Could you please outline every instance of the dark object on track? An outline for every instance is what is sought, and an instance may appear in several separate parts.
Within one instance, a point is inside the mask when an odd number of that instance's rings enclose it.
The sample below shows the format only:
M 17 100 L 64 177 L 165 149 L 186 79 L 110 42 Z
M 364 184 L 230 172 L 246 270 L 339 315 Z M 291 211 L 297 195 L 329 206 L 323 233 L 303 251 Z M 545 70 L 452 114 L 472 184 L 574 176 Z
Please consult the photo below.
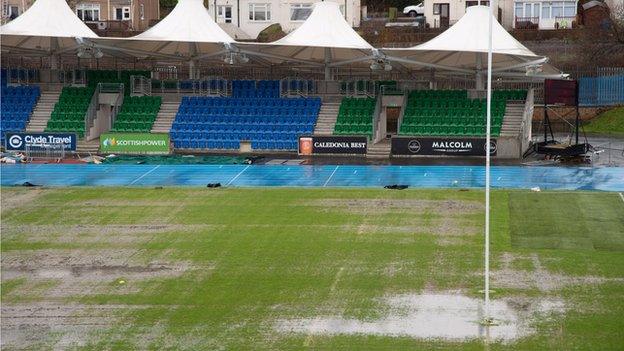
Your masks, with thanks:
M 221 183 L 210 183 L 206 185 L 208 186 L 206 187 L 211 188 L 217 188 L 221 187 Z
M 385 189 L 398 190 L 403 190 L 408 188 L 408 185 L 400 185 L 394 184 L 396 185 L 388 185 L 384 186 Z
M 35 184 L 34 184 L 27 181 L 27 182 L 22 183 L 21 186 L 26 187 L 35 187 L 40 186 Z

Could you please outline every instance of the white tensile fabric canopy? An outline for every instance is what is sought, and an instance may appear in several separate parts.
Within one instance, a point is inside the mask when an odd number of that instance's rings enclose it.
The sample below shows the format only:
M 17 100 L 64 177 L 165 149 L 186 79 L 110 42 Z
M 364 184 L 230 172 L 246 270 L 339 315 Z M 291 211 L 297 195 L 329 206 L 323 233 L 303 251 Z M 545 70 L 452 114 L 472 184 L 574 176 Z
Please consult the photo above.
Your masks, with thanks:
M 397 61 L 409 67 L 431 68 L 470 73 L 487 69 L 488 35 L 488 16 L 491 16 L 489 8 L 485 6 L 470 6 L 467 10 L 465 15 L 454 25 L 430 41 L 414 47 L 397 49 L 382 49 L 390 61 Z M 493 53 L 492 70 L 499 75 L 511 75 L 526 74 L 527 67 L 535 67 L 541 65 L 542 74 L 539 76 L 561 76 L 561 72 L 546 63 L 548 59 L 542 56 L 538 56 L 523 45 L 504 29 L 494 17 L 492 28 L 492 47 Z
M 179 0 L 172 12 L 153 27 L 138 35 L 130 38 L 102 38 L 93 41 L 97 46 L 128 53 L 141 57 L 160 57 L 192 60 L 196 60 L 222 54 L 227 51 L 225 47 L 235 42 L 211 17 L 201 0 Z
M 21 15 L 0 28 L 2 51 L 15 52 L 27 55 L 53 55 L 74 50 L 79 46 L 76 38 L 97 38 L 99 37 L 79 19 L 64 0 L 36 0 L 32 6 Z
M 271 43 L 240 43 L 239 48 L 250 51 L 248 53 L 262 56 L 272 62 L 277 63 L 291 61 L 314 64 L 320 64 L 332 66 L 371 59 L 375 49 L 356 32 L 352 28 L 344 18 L 337 3 L 331 2 L 316 2 L 311 14 L 303 24 L 283 38 Z

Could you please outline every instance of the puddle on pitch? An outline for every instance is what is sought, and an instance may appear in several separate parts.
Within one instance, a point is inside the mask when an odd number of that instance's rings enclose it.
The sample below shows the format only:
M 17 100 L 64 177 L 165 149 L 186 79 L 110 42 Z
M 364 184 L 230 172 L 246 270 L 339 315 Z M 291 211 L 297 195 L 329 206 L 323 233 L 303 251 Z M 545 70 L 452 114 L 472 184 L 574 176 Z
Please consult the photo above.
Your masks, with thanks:
M 283 320 L 278 321 L 276 328 L 281 332 L 296 333 L 304 333 L 310 335 L 325 335 L 352 334 L 418 338 L 423 339 L 440 339 L 456 341 L 488 337 L 491 341 L 508 342 L 530 335 L 533 331 L 531 323 L 537 317 L 564 312 L 564 303 L 559 300 L 545 299 L 535 300 L 522 298 L 520 302 L 512 299 L 499 299 L 490 301 L 490 310 L 496 325 L 485 327 L 479 323 L 483 316 L 483 305 L 482 300 L 461 295 L 457 293 L 427 293 L 418 295 L 411 294 L 395 295 L 382 299 L 388 306 L 390 312 L 383 318 L 371 321 L 344 318 L 339 316 L 321 316 L 316 318 Z

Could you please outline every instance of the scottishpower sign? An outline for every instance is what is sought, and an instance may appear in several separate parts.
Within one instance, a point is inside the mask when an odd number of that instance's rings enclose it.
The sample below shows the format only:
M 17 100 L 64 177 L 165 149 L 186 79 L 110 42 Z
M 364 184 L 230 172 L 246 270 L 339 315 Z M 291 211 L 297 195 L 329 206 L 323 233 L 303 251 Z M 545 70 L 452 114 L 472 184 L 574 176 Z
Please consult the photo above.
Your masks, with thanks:
M 100 136 L 100 152 L 109 154 L 113 153 L 124 154 L 168 154 L 170 151 L 170 140 L 168 134 L 136 133 L 105 133 Z
M 6 133 L 5 138 L 6 141 L 5 146 L 6 150 L 17 151 L 22 151 L 29 150 L 33 151 L 51 149 L 63 149 L 66 151 L 75 151 L 77 140 L 76 134 L 70 133 Z

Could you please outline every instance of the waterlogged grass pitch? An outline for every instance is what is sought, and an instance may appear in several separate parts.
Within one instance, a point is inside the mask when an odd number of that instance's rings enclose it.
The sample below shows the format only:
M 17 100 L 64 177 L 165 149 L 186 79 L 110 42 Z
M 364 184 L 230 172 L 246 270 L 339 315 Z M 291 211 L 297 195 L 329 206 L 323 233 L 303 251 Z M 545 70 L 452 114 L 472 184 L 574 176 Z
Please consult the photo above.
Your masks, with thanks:
M 2 188 L 2 349 L 24 349 L 133 350 L 137 349 L 234 350 L 363 350 L 440 349 L 483 350 L 477 320 L 482 282 L 483 192 L 458 190 L 244 189 L 12 188 Z M 494 314 L 507 322 L 494 332 L 490 349 L 535 350 L 617 350 L 624 344 L 624 203 L 617 193 L 539 193 L 495 191 L 492 198 L 492 277 Z

